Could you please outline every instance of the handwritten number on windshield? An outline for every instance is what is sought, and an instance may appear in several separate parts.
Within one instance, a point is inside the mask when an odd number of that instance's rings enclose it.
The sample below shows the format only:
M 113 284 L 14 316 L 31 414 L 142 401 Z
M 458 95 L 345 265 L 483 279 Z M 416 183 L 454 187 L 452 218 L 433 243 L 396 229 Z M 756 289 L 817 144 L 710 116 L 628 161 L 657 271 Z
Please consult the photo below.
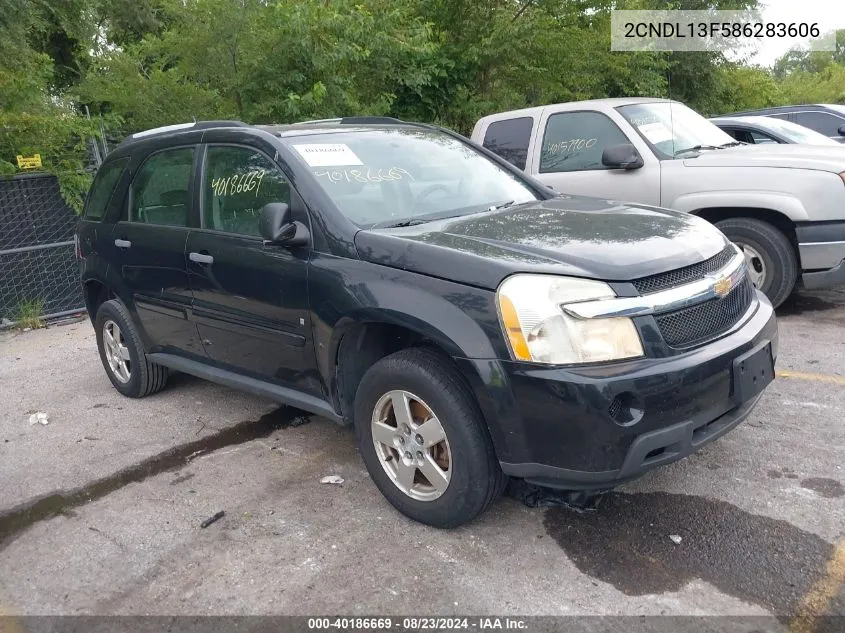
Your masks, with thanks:
M 404 169 L 397 167 L 392 167 L 388 169 L 374 169 L 370 168 L 356 169 L 341 169 L 314 171 L 315 176 L 326 178 L 332 183 L 342 182 L 355 183 L 378 183 L 387 181 L 408 180 L 414 180 L 410 173 Z

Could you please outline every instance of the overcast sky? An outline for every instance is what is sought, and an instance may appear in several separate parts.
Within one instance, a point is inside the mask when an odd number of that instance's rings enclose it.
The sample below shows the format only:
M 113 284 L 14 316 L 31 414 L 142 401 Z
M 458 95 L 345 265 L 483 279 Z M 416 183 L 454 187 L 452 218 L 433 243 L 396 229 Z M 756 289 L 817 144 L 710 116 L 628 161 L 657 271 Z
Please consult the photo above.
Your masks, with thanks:
M 762 16 L 766 22 L 806 22 L 811 24 L 817 22 L 822 33 L 832 30 L 845 28 L 845 0 L 761 0 Z M 750 62 L 765 66 L 771 66 L 781 56 L 794 46 L 805 43 L 807 38 L 783 39 L 773 39 L 766 39 Z

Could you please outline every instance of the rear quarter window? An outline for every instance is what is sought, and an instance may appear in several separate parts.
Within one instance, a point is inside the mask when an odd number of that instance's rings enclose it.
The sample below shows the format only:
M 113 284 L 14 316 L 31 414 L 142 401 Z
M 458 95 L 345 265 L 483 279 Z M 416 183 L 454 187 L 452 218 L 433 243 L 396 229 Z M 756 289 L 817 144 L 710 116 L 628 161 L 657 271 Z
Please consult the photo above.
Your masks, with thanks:
M 534 121 L 530 116 L 493 122 L 488 126 L 483 142 L 483 146 L 520 169 L 525 169 L 529 144 Z
M 127 165 L 128 159 L 121 159 L 107 163 L 100 168 L 95 177 L 87 198 L 83 217 L 88 220 L 103 220 L 109 202 L 122 173 Z

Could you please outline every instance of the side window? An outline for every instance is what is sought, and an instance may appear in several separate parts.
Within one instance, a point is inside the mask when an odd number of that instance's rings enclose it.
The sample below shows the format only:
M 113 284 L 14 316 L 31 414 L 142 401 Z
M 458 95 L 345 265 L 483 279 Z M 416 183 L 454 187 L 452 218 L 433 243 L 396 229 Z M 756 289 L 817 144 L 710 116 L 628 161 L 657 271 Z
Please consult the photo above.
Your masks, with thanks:
M 223 146 L 209 146 L 204 179 L 204 228 L 252 236 L 260 236 L 259 221 L 261 208 L 266 204 L 273 202 L 291 203 L 289 183 L 279 168 L 263 154 L 247 148 Z
M 84 218 L 90 220 L 100 220 L 104 217 L 107 206 L 122 173 L 129 159 L 120 159 L 101 166 L 95 177 L 86 201 Z
M 132 186 L 132 201 L 130 211 L 130 221 L 134 222 L 174 226 L 187 226 L 191 176 L 194 154 L 194 148 L 178 148 L 160 152 L 149 157 L 141 168 Z
M 749 134 L 751 138 L 751 142 L 755 144 L 776 144 L 779 142 L 772 137 L 758 131 L 750 131 Z
M 821 133 L 829 137 L 838 136 L 838 128 L 845 123 L 845 119 L 836 116 L 825 112 L 802 112 L 797 114 L 797 123 Z
M 631 142 L 607 116 L 593 112 L 567 112 L 549 116 L 542 145 L 540 173 L 604 169 L 601 159 L 605 147 Z
M 486 132 L 482 145 L 520 169 L 525 169 L 529 144 L 534 120 L 530 117 L 523 117 L 519 118 L 492 122 Z

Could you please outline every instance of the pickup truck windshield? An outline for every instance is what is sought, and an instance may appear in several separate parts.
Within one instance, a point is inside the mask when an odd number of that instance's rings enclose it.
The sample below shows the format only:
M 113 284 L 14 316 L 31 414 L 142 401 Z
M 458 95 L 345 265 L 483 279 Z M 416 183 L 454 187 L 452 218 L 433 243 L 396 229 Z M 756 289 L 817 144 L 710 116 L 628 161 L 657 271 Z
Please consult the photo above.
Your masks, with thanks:
M 734 139 L 711 122 L 683 104 L 671 102 L 655 102 L 622 106 L 617 109 L 662 158 L 689 158 L 696 151 L 721 148 L 739 144 Z
M 359 226 L 366 227 L 416 224 L 430 220 L 484 211 L 490 208 L 522 203 L 538 199 L 537 195 L 518 178 L 469 146 L 446 134 L 433 130 L 395 127 L 397 128 L 361 129 L 310 136 L 299 136 L 290 140 L 290 146 L 306 163 L 322 188 L 346 217 Z

